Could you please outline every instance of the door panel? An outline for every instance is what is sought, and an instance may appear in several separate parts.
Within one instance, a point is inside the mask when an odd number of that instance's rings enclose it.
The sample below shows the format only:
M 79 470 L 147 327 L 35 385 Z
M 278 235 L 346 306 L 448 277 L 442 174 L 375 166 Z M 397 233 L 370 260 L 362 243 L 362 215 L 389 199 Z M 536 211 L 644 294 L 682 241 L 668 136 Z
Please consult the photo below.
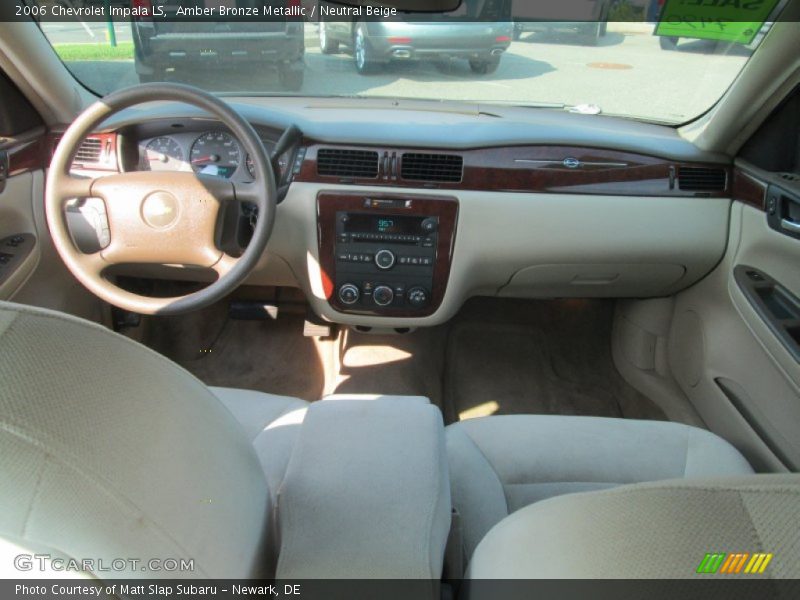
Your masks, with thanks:
M 69 273 L 52 245 L 44 216 L 44 156 L 38 158 L 39 163 L 15 160 L 14 146 L 9 147 L 11 176 L 5 180 L 0 196 L 0 254 L 13 255 L 4 264 L 0 263 L 0 300 L 6 300 L 54 309 L 99 322 L 108 322 L 107 307 L 91 294 Z M 24 238 L 20 244 L 7 246 L 16 236 Z
M 791 318 L 791 296 L 800 297 L 800 241 L 769 226 L 766 212 L 750 199 L 752 203 L 734 202 L 732 206 L 728 246 L 722 262 L 707 278 L 678 296 L 670 334 L 669 355 L 670 365 L 678 383 L 693 403 L 709 428 L 733 442 L 759 470 L 797 470 L 800 465 L 800 362 L 770 320 L 770 310 L 785 326 Z M 765 311 L 763 306 L 753 300 L 742 280 L 743 271 L 759 273 L 776 282 L 782 291 L 780 298 L 770 297 L 764 290 L 762 301 L 774 304 Z M 758 188 L 765 194 L 768 181 Z
M 36 228 L 31 210 L 34 184 L 34 174 L 29 172 L 8 179 L 0 186 L 4 187 L 0 193 L 0 299 L 6 300 L 12 298 L 34 271 L 40 260 L 40 246 L 35 234 Z

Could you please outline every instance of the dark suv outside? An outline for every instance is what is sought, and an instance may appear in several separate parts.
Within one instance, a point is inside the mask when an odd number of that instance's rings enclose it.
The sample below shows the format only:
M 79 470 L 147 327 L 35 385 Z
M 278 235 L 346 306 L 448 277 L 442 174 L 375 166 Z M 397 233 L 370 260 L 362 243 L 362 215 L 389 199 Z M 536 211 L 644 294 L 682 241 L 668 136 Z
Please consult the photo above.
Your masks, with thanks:
M 383 22 L 319 22 L 320 50 L 327 55 L 337 52 L 344 45 L 353 56 L 356 69 L 360 74 L 367 74 L 392 61 L 467 59 L 473 72 L 480 74 L 492 73 L 497 69 L 502 55 L 508 48 L 511 42 L 512 26 L 510 22 L 421 22 L 387 21 Z
M 140 82 L 163 81 L 168 68 L 179 69 L 229 68 L 232 63 L 249 63 L 259 70 L 266 67 L 277 69 L 281 84 L 288 90 L 297 91 L 302 87 L 304 76 L 304 26 L 302 20 L 266 21 L 254 21 L 170 20 L 170 16 L 175 15 L 179 7 L 197 7 L 196 0 L 163 0 L 159 5 L 166 12 L 166 17 L 132 19 L 135 65 Z M 133 6 L 151 6 L 151 0 L 133 0 Z

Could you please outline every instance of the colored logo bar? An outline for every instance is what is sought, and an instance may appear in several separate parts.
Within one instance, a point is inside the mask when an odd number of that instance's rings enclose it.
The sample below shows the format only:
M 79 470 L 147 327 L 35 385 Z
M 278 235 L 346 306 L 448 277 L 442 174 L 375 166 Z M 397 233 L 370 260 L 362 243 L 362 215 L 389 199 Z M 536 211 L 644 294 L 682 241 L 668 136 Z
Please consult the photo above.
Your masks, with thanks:
M 763 574 L 773 557 L 773 553 L 756 553 L 752 554 L 746 553 L 706 553 L 703 559 L 697 568 L 696 573 L 701 574 Z

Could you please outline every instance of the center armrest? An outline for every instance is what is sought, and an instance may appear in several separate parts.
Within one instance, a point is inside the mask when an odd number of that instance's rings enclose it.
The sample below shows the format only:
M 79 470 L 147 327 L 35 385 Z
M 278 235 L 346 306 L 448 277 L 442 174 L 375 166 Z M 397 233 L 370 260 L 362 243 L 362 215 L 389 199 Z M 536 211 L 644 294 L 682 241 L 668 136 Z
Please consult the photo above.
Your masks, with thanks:
M 441 413 L 435 406 L 419 402 L 346 400 L 340 397 L 334 402 L 316 402 L 309 408 L 278 496 L 278 506 L 281 542 L 277 574 L 279 579 L 328 578 L 410 578 L 438 580 L 441 576 L 444 551 L 450 526 L 450 493 Z

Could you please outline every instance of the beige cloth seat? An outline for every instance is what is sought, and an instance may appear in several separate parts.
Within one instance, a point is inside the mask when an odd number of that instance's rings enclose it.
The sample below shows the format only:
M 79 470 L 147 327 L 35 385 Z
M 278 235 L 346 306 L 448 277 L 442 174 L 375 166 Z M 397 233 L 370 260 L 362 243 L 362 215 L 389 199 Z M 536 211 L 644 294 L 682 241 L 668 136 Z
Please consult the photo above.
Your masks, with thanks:
M 740 578 L 745 580 L 800 577 L 800 474 L 782 474 L 710 479 L 678 480 L 624 486 L 609 490 L 556 497 L 526 507 L 504 519 L 487 534 L 477 547 L 468 570 L 468 576 L 475 579 L 644 578 L 664 579 L 702 577 Z M 707 553 L 724 553 L 715 575 L 696 573 Z M 746 554 L 739 576 L 720 573 L 729 554 Z M 763 574 L 744 574 L 753 554 L 772 554 Z M 779 588 L 771 589 L 770 597 L 797 598 L 797 586 L 780 589 L 787 594 L 776 594 Z M 491 598 L 491 586 L 482 588 L 478 581 L 470 598 Z M 668 588 L 672 597 L 683 597 L 680 588 Z M 748 588 L 741 593 L 751 598 L 755 590 Z
M 5 548 L 34 552 L 48 549 L 65 558 L 112 558 L 123 557 L 194 559 L 192 572 L 144 572 L 131 568 L 102 576 L 137 577 L 179 576 L 240 578 L 271 575 L 271 520 L 274 495 L 288 460 L 296 426 L 306 403 L 295 399 L 239 390 L 209 389 L 188 372 L 151 350 L 98 325 L 55 312 L 1 302 L 0 315 L 0 540 Z
M 453 505 L 460 516 L 462 545 L 461 563 L 466 563 L 481 540 L 490 529 L 510 514 L 533 503 L 570 493 L 604 489 L 626 484 L 675 478 L 691 478 L 750 474 L 752 468 L 736 449 L 719 437 L 707 431 L 677 423 L 589 417 L 530 415 L 508 415 L 467 420 L 446 427 L 446 436 Z
M 265 475 L 273 507 L 277 506 L 276 502 L 278 490 L 283 479 L 300 426 L 303 422 L 309 403 L 298 398 L 276 395 L 255 391 L 231 388 L 210 387 L 209 389 L 228 409 L 240 424 L 255 450 Z

